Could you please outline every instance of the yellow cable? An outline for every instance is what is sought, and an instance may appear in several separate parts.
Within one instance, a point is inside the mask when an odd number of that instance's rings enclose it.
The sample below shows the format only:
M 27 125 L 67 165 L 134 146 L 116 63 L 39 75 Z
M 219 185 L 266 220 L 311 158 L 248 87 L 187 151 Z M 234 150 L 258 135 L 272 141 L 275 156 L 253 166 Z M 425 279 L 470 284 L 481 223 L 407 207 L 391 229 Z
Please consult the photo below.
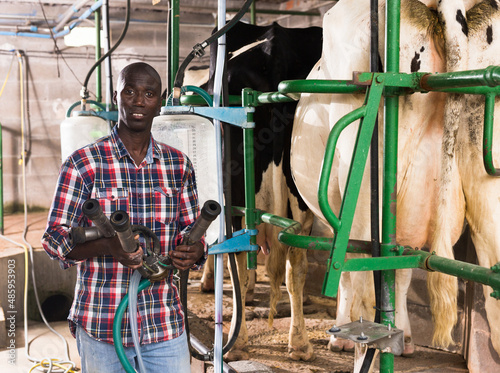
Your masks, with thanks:
M 28 373 L 30 373 L 35 369 L 40 367 L 44 369 L 51 369 L 52 367 L 56 367 L 60 369 L 63 369 L 65 373 L 76 373 L 76 371 L 72 368 L 74 367 L 65 367 L 64 364 L 70 364 L 68 363 L 63 363 L 65 362 L 58 363 L 59 359 L 43 359 L 38 363 L 31 367 Z
M 4 90 L 7 83 L 8 79 L 10 75 L 11 69 L 15 56 L 14 55 L 11 61 L 7 75 L 1 89 L 0 90 L 0 98 Z

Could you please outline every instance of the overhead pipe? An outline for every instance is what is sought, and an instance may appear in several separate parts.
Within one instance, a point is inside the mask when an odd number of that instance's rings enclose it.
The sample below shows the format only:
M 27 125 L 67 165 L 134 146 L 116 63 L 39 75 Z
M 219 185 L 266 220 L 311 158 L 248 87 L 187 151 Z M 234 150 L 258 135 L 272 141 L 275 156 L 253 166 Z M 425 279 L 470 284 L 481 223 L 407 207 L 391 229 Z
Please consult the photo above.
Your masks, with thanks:
M 102 0 L 98 0 L 73 23 L 63 30 L 54 32 L 55 31 L 51 29 L 52 33 L 47 33 L 43 34 L 39 32 L 39 28 L 35 26 L 31 26 L 32 32 L 20 32 L 16 31 L 14 32 L 0 31 L 0 35 L 8 36 L 44 38 L 44 39 L 59 38 L 64 36 L 70 33 L 72 29 L 88 18 L 92 13 L 102 6 Z
M 81 0 L 79 1 L 78 1 L 67 10 L 62 16 L 62 18 L 60 22 L 53 28 L 53 32 L 57 33 L 58 32 L 65 27 L 68 22 L 73 16 L 75 13 L 79 12 L 81 8 L 91 1 L 92 0 Z

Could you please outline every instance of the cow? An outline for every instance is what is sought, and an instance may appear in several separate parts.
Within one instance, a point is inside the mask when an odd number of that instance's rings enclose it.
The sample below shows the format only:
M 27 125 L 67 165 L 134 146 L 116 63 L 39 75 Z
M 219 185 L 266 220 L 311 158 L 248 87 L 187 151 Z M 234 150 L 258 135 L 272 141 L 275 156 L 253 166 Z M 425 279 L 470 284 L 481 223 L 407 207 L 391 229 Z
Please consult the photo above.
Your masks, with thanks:
M 258 26 L 238 22 L 226 35 L 228 94 L 241 95 L 242 89 L 247 87 L 264 92 L 276 91 L 280 81 L 287 79 L 304 79 L 321 56 L 322 32 L 321 27 L 297 28 L 285 28 L 275 23 L 268 26 Z M 296 102 L 257 106 L 254 115 L 255 127 L 254 131 L 256 208 L 280 216 L 288 217 L 301 223 L 303 234 L 309 234 L 313 221 L 313 216 L 299 196 L 291 177 L 290 168 L 290 139 Z M 308 339 L 303 318 L 303 290 L 307 268 L 306 252 L 302 249 L 288 247 L 277 241 L 278 228 L 263 224 L 258 227 L 257 242 L 264 252 L 269 253 L 266 257 L 266 269 L 271 284 L 270 301 L 270 324 L 276 311 L 276 305 L 281 295 L 280 287 L 285 277 L 292 310 L 289 340 L 289 354 L 291 358 L 309 360 L 313 358 L 313 351 Z M 242 130 L 234 127 L 225 127 L 224 131 L 230 131 L 231 145 L 230 177 L 232 188 L 230 204 L 236 206 L 245 206 L 242 141 Z M 246 348 L 248 337 L 245 320 L 243 316 L 240 333 L 234 346 L 224 357 L 228 360 L 248 359 Z M 246 254 L 238 254 L 237 260 L 243 305 L 245 304 L 246 290 L 249 285 L 249 277 L 246 268 Z M 208 92 L 212 91 L 216 57 L 212 48 Z M 233 217 L 233 230 L 242 229 L 241 217 Z
M 500 180 L 487 174 L 483 165 L 482 148 L 482 115 L 484 111 L 484 99 L 480 96 L 431 92 L 401 96 L 399 110 L 396 243 L 417 248 L 427 248 L 445 258 L 453 258 L 452 247 L 462 233 L 466 221 L 469 226 L 480 266 L 490 267 L 500 261 Z M 480 1 L 401 0 L 400 72 L 450 72 L 482 68 L 500 63 L 500 52 L 495 32 L 500 25 L 500 2 L 496 0 Z M 296 112 L 292 136 L 291 159 L 292 174 L 300 195 L 318 218 L 324 220 L 318 204 L 317 187 L 326 141 L 332 127 L 343 115 L 362 105 L 363 95 L 319 94 L 302 94 Z M 369 0 L 341 0 L 324 16 L 323 51 L 322 57 L 307 79 L 352 79 L 352 71 L 369 71 L 370 25 Z M 434 325 L 433 343 L 447 347 L 452 341 L 451 332 L 457 320 L 457 278 L 436 272 L 427 274 Z M 366 284 L 372 281 L 371 273 L 342 273 L 339 289 L 336 324 L 340 325 L 360 316 L 373 319 L 373 293 Z M 347 127 L 338 140 L 328 191 L 328 198 L 334 212 L 338 214 L 358 124 Z M 396 271 L 396 326 L 404 330 L 406 355 L 414 352 L 406 306 L 406 293 L 410 280 L 410 269 Z M 370 240 L 368 170 L 365 171 L 350 237 L 351 239 Z M 495 351 L 500 352 L 500 302 L 490 296 L 491 288 L 484 286 L 487 316 L 491 330 L 491 341 Z M 351 347 L 349 343 L 331 337 L 330 348 L 334 350 Z M 385 3 L 380 1 L 379 14 L 382 26 L 385 21 Z M 496 122 L 493 137 L 498 145 L 500 127 Z M 496 165 L 500 162 L 498 146 L 493 146 Z M 500 106 L 495 105 L 495 117 L 497 122 Z M 384 56 L 384 46 L 379 46 L 379 56 Z M 379 126 L 379 138 L 383 139 L 383 126 Z M 382 27 L 380 40 L 384 40 Z

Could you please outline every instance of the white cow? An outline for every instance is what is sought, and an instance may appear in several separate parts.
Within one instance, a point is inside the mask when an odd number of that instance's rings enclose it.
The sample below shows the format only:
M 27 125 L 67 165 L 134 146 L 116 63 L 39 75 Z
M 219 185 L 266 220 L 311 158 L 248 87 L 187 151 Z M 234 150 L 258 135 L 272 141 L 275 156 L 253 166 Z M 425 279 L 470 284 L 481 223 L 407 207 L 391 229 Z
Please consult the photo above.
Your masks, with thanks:
M 452 245 L 459 239 L 465 219 L 470 226 L 480 265 L 488 268 L 500 260 L 500 180 L 487 175 L 482 164 L 482 114 L 485 101 L 480 97 L 431 92 L 400 97 L 397 192 L 397 243 L 419 248 L 428 247 L 438 255 L 453 258 Z M 401 19 L 400 71 L 405 72 L 447 72 L 481 68 L 500 63 L 500 49 L 494 33 L 500 25 L 499 1 L 432 1 L 401 0 Z M 331 128 L 343 115 L 362 105 L 362 95 L 320 94 L 303 94 L 297 109 L 292 137 L 291 166 L 295 182 L 303 199 L 319 218 L 324 219 L 317 202 L 317 185 L 326 142 Z M 324 17 L 323 57 L 310 74 L 309 79 L 352 79 L 352 71 L 369 71 L 369 0 L 340 0 Z M 456 320 L 457 281 L 454 277 L 437 273 L 429 273 L 429 290 L 435 326 L 434 343 L 445 346 L 452 342 L 451 332 Z M 339 288 L 337 324 L 341 325 L 360 316 L 373 318 L 373 303 L 371 287 L 366 285 L 373 282 L 371 273 L 343 273 Z M 331 206 L 338 213 L 357 129 L 357 124 L 347 127 L 338 141 L 328 193 Z M 396 289 L 396 325 L 405 331 L 405 354 L 412 354 L 413 346 L 406 306 L 406 295 L 410 280 L 411 270 L 397 270 Z M 369 171 L 365 172 L 350 238 L 369 240 L 369 192 L 367 176 Z M 486 309 L 494 348 L 500 352 L 500 302 L 490 297 L 491 288 L 485 286 Z M 353 346 L 332 337 L 330 344 L 332 351 Z M 379 16 L 382 26 L 385 21 L 385 4 L 380 2 Z M 496 139 L 494 158 L 500 165 L 499 143 Z M 500 126 L 496 125 L 494 139 L 500 138 Z M 381 26 L 379 41 L 384 42 L 384 30 Z M 380 56 L 384 57 L 384 45 L 379 45 Z M 378 138 L 383 139 L 383 125 Z

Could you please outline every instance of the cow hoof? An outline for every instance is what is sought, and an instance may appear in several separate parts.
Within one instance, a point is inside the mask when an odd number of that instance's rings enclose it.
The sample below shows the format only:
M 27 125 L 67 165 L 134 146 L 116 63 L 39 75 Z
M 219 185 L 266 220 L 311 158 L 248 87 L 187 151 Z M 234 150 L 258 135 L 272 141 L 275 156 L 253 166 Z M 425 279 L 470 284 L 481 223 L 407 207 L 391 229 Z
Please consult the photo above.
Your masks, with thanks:
M 228 352 L 224 355 L 224 359 L 227 361 L 234 361 L 249 360 L 249 354 L 245 348 L 242 349 L 233 349 Z
M 415 348 L 412 340 L 411 337 L 405 337 L 404 346 L 404 350 L 402 354 L 403 357 L 412 357 L 414 356 Z
M 328 349 L 333 352 L 341 352 L 339 351 L 353 352 L 354 350 L 354 342 L 349 340 L 341 339 L 337 339 L 333 340 L 330 340 L 328 345 Z
M 204 293 L 213 293 L 215 288 L 213 276 L 208 276 L 201 282 L 200 287 L 200 291 Z
M 245 299 L 245 305 L 251 305 L 253 304 L 254 296 L 254 289 L 247 291 Z
M 310 361 L 314 360 L 316 356 L 315 356 L 312 345 L 309 343 L 298 349 L 289 346 L 288 348 L 289 356 L 292 360 L 297 361 L 301 360 L 306 361 Z

